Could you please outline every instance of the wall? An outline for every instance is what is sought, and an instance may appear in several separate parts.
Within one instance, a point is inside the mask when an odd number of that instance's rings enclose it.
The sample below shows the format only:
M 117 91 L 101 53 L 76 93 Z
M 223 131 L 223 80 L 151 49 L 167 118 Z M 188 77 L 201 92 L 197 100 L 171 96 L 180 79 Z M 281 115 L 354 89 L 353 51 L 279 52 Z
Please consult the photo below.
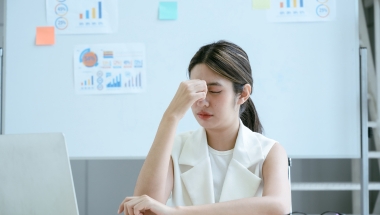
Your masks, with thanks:
M 71 165 L 77 199 L 79 211 L 80 215 L 102 215 L 106 214 L 108 215 L 115 214 L 121 201 L 127 196 L 133 195 L 134 188 L 138 175 L 143 163 L 143 160 L 72 160 Z

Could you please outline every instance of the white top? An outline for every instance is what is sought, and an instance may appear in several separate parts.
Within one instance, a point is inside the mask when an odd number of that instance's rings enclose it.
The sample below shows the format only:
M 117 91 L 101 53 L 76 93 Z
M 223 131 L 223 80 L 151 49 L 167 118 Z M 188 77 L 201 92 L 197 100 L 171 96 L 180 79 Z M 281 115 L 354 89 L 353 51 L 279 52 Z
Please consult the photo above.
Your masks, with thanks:
M 213 179 L 214 193 L 215 202 L 219 202 L 220 197 L 226 174 L 228 167 L 233 155 L 233 149 L 225 151 L 218 151 L 209 146 L 208 147 L 209 151 L 210 161 Z
M 234 149 L 228 165 L 227 170 L 219 170 L 225 176 L 221 177 L 223 182 L 214 183 L 215 167 L 211 162 L 213 156 L 208 146 L 206 133 L 204 128 L 193 131 L 183 133 L 176 136 L 173 146 L 172 154 L 174 177 L 172 194 L 167 204 L 173 206 L 186 206 L 208 204 L 216 203 L 216 199 L 221 202 L 250 197 L 258 197 L 262 196 L 263 187 L 262 172 L 262 166 L 271 148 L 277 141 L 267 138 L 259 133 L 253 132 L 240 121 L 239 129 Z M 214 192 L 214 185 L 219 184 L 216 189 L 220 191 Z M 219 194 L 221 197 L 214 197 Z

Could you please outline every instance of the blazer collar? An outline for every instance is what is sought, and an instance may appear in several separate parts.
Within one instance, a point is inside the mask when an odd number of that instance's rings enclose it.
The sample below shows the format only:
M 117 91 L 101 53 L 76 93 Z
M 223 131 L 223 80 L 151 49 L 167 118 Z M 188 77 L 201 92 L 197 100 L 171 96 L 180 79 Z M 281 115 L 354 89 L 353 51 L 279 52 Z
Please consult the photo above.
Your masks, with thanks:
M 240 120 L 240 124 L 237 139 L 235 145 L 232 159 L 228 167 L 219 202 L 254 196 L 261 181 L 259 177 L 247 169 L 264 158 L 261 151 L 261 145 L 258 143 L 257 138 L 252 131 L 245 127 Z M 215 203 L 214 194 L 213 180 L 208 149 L 206 132 L 204 128 L 200 128 L 192 134 L 192 135 L 185 143 L 179 157 L 179 164 L 189 166 L 189 170 L 182 173 L 181 178 L 188 192 L 194 206 L 195 205 Z

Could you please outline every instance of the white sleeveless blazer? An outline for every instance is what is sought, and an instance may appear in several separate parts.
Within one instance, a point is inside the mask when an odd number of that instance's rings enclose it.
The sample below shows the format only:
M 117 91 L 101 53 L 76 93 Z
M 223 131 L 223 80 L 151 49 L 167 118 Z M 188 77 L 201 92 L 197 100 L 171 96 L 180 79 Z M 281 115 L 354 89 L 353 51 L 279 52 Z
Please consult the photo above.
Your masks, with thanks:
M 215 203 L 213 185 L 213 181 L 207 142 L 206 133 L 203 127 L 196 131 L 183 133 L 176 136 L 173 147 L 172 154 L 174 173 L 174 184 L 171 196 L 166 205 L 177 206 L 188 206 Z M 262 166 L 267 155 L 276 141 L 272 140 L 258 133 L 253 132 L 240 121 L 240 125 L 235 145 L 232 159 L 228 167 L 219 202 L 257 196 L 256 197 L 262 196 L 263 187 L 262 174 Z

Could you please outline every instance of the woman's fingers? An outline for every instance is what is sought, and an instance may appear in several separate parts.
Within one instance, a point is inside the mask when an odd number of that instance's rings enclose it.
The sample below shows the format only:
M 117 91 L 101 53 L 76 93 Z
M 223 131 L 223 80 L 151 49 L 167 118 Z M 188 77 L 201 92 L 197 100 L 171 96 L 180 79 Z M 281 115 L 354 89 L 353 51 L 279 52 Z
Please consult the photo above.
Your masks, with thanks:
M 133 206 L 135 207 L 133 208 L 134 214 L 132 215 L 138 215 L 143 214 L 140 212 L 144 212 L 146 210 L 145 205 L 146 205 L 145 201 L 142 201 L 140 202 Z
M 194 93 L 193 96 L 195 101 L 193 103 L 197 101 L 202 100 L 206 98 L 206 93 L 204 92 L 196 92 L 198 93 Z
M 141 201 L 135 203 L 133 207 L 134 214 L 132 215 L 138 215 L 143 213 L 148 210 L 149 210 L 155 214 L 160 215 L 166 214 L 168 213 L 164 211 L 167 206 L 153 199 L 148 196 L 145 195 L 140 197 Z
M 125 203 L 130 202 L 133 200 L 135 200 L 139 198 L 139 197 L 134 196 L 132 197 L 126 197 L 121 203 L 118 210 L 118 214 L 124 211 L 125 211 Z
M 203 92 L 207 93 L 207 86 L 206 81 L 202 80 L 191 80 L 189 81 L 193 83 L 193 88 L 195 92 Z
M 124 211 L 124 203 L 134 198 L 132 197 L 126 197 L 121 203 L 119 207 L 117 214 L 118 212 L 118 214 Z
M 120 213 L 124 211 L 124 215 L 143 215 L 145 211 L 150 210 L 154 213 L 158 215 L 168 214 L 170 210 L 171 209 L 164 204 L 163 204 L 153 199 L 146 195 L 141 195 L 143 196 L 133 197 L 127 197 L 122 203 L 122 205 L 121 209 L 120 207 L 118 212 Z
M 142 196 L 126 197 L 123 201 L 119 207 L 118 212 L 119 213 L 124 212 L 125 215 L 138 215 L 135 212 L 136 205 L 146 200 L 149 200 L 150 197 L 149 197 L 145 195 Z M 138 210 L 142 212 L 143 212 L 146 210 L 143 208 L 141 209 Z
M 138 196 L 140 197 L 135 197 L 132 199 L 124 203 L 124 211 L 125 215 L 135 215 L 134 210 L 134 209 L 136 205 L 137 204 L 144 200 L 143 196 Z
M 206 82 L 203 80 L 189 80 L 188 83 L 187 90 L 189 98 L 186 100 L 190 101 L 191 105 L 196 101 L 200 99 L 204 99 L 206 97 L 207 91 L 208 91 Z
M 206 97 L 207 91 L 207 85 L 205 81 L 203 80 L 190 80 L 182 82 L 181 83 L 174 97 L 167 110 L 167 113 L 172 114 L 180 119 L 195 102 L 200 99 L 204 99 Z

